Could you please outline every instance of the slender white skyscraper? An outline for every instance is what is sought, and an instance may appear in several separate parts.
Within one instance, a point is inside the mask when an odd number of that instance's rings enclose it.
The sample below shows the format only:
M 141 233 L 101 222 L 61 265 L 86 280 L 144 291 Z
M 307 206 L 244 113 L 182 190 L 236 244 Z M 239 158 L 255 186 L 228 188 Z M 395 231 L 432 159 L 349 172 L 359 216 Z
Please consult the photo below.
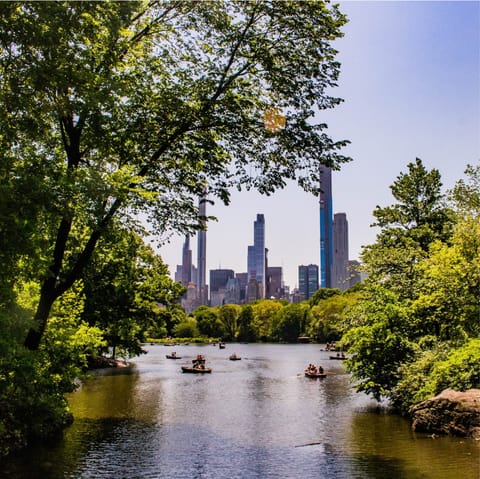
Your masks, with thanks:
M 206 220 L 202 219 L 206 217 L 206 205 L 205 196 L 202 196 L 199 200 L 199 214 L 205 229 L 199 230 L 197 234 L 197 285 L 198 297 L 201 304 L 208 304 L 208 294 L 206 282 Z

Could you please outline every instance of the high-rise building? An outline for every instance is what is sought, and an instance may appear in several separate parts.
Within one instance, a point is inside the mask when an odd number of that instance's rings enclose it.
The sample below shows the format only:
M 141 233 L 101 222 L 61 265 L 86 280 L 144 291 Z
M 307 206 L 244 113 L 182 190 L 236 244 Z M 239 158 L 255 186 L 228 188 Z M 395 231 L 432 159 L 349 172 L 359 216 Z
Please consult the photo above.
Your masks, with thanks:
M 333 243 L 334 247 L 331 283 L 331 287 L 338 288 L 343 291 L 349 288 L 349 283 L 348 279 L 350 275 L 348 269 L 349 263 L 348 240 L 348 223 L 345 213 L 337 213 L 334 215 L 333 228 Z
M 186 286 L 192 281 L 192 252 L 190 248 L 190 239 L 189 235 L 186 235 L 184 245 L 183 243 L 182 260 L 182 276 L 181 280 L 183 285 Z
M 319 197 L 320 207 L 320 287 L 325 288 L 332 288 L 331 274 L 333 261 L 333 236 L 332 232 L 333 226 L 333 217 L 332 190 L 331 169 L 321 164 L 320 171 L 320 193 Z
M 229 279 L 236 277 L 234 271 L 230 269 L 215 269 L 210 271 L 210 293 L 216 292 L 220 289 L 225 287 Z
M 248 279 L 248 285 L 254 278 L 258 285 L 258 297 L 263 298 L 265 294 L 266 264 L 265 233 L 265 219 L 263 214 L 257 214 L 257 218 L 254 222 L 254 244 L 248 247 L 247 267 Z
M 240 292 L 240 303 L 244 303 L 245 302 L 247 286 L 248 282 L 248 273 L 244 272 L 245 273 L 236 273 L 236 278 L 237 278 L 239 282 Z
M 238 278 L 230 278 L 227 282 L 225 288 L 225 295 L 224 304 L 240 304 L 240 284 Z
M 208 304 L 208 292 L 206 282 L 206 199 L 204 195 L 199 201 L 199 212 L 200 220 L 203 226 L 203 229 L 198 231 L 197 236 L 197 280 L 196 284 L 198 292 L 198 298 L 201 304 Z
M 282 267 L 268 266 L 267 268 L 266 291 L 266 298 L 272 298 L 279 299 L 284 297 L 283 282 L 283 272 Z
M 302 294 L 304 299 L 310 299 L 313 295 L 319 288 L 319 269 L 318 265 L 311 264 L 307 266 L 301 265 L 298 268 L 298 274 L 299 284 L 298 291 Z

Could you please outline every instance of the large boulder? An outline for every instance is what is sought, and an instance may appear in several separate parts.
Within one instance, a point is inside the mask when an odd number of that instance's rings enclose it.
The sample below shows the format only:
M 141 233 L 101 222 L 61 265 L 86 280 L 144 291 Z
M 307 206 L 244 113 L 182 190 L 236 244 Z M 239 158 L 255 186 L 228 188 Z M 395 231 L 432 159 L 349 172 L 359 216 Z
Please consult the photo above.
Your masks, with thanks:
M 464 392 L 459 392 L 452 389 L 446 389 L 436 396 L 430 399 L 424 401 L 412 407 L 409 412 L 412 419 L 412 427 L 414 431 L 459 436 L 472 437 L 480 440 L 480 389 L 471 389 Z

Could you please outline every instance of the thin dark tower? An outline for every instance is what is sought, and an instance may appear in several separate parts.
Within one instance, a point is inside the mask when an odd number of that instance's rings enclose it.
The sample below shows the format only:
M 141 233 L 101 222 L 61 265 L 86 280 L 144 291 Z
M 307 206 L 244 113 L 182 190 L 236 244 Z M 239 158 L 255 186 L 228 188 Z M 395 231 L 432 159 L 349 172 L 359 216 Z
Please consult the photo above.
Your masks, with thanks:
M 197 250 L 198 248 L 197 257 L 197 284 L 198 296 L 201 304 L 207 304 L 207 296 L 208 296 L 206 288 L 206 205 L 205 196 L 202 196 L 199 201 L 199 211 L 200 221 L 203 225 L 203 229 L 198 231 L 197 238 Z

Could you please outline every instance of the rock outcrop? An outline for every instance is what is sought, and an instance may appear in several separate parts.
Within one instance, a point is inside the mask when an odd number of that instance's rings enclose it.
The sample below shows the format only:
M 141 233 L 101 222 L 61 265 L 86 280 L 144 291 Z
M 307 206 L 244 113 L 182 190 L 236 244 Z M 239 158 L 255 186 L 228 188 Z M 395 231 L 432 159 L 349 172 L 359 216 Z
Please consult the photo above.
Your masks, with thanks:
M 471 389 L 464 392 L 459 392 L 452 389 L 446 389 L 436 396 L 430 399 L 424 401 L 412 407 L 409 412 L 412 419 L 412 427 L 414 431 L 437 434 L 472 437 L 480 441 L 480 389 Z
M 123 368 L 128 367 L 128 363 L 124 361 L 115 359 L 108 358 L 104 356 L 89 356 L 87 359 L 87 368 L 90 369 L 116 368 Z

